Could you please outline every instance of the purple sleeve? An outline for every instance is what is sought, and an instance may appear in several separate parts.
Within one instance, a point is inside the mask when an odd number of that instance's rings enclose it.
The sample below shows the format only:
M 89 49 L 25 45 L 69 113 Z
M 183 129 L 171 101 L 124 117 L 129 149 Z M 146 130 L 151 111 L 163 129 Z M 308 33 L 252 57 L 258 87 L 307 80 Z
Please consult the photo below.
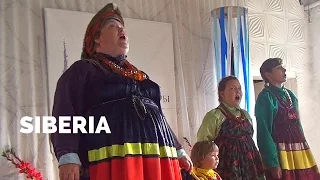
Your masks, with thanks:
M 56 119 L 57 132 L 52 134 L 51 135 L 51 139 L 56 156 L 59 162 L 60 157 L 68 153 L 77 153 L 78 151 L 79 142 L 80 134 L 76 133 L 67 134 L 63 134 L 58 132 L 59 128 L 59 116 L 83 116 L 84 106 L 83 100 L 84 92 L 84 88 L 86 83 L 87 77 L 87 71 L 85 66 L 86 63 L 82 61 L 78 61 L 71 66 L 59 79 L 57 85 L 54 98 L 54 102 L 52 114 Z M 70 128 L 72 133 L 72 121 L 70 121 Z

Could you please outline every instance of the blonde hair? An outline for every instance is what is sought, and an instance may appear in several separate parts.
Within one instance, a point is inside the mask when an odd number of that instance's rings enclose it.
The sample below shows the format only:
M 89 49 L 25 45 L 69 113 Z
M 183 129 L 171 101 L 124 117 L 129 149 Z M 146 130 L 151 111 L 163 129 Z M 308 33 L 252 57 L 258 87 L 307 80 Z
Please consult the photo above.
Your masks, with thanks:
M 202 162 L 210 152 L 218 152 L 219 150 L 218 146 L 212 141 L 208 140 L 204 140 L 206 141 L 200 141 L 196 142 L 192 148 L 191 153 L 191 159 L 195 167 L 200 167 Z

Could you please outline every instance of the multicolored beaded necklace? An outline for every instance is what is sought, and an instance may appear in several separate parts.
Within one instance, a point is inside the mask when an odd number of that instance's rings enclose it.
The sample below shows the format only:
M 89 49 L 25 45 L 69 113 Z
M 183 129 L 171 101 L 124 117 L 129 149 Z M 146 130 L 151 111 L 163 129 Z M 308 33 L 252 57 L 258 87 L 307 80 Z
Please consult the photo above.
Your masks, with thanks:
M 286 110 L 287 119 L 291 120 L 295 120 L 299 118 L 299 116 L 296 110 L 293 106 L 293 102 L 291 98 L 290 94 L 289 94 L 287 89 L 283 88 L 283 90 L 285 93 L 285 98 L 282 98 L 277 90 L 274 90 L 274 88 L 270 87 L 269 88 L 275 95 L 279 102 Z
M 145 80 L 147 78 L 146 74 L 139 70 L 134 66 L 131 64 L 126 60 L 124 62 L 124 67 L 122 67 L 118 65 L 112 61 L 108 60 L 109 59 L 104 59 L 105 64 L 109 67 L 114 71 L 126 77 L 128 77 L 136 80 L 141 81 Z
M 143 81 L 143 80 L 147 79 L 147 75 L 141 71 L 133 65 L 128 62 L 125 58 L 127 57 L 125 56 L 121 56 L 119 61 L 123 61 L 123 66 L 121 66 L 117 64 L 111 60 L 109 59 L 118 59 L 120 58 L 115 58 L 107 54 L 99 53 L 97 53 L 93 55 L 93 58 L 101 61 L 105 64 L 112 70 L 117 73 L 129 78 L 139 81 Z

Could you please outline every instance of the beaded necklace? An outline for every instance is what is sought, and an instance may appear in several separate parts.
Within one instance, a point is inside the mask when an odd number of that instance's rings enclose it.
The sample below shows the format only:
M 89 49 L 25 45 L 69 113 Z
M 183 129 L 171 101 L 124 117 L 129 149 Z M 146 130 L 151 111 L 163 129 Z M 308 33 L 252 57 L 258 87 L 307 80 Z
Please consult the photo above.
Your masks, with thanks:
M 148 78 L 146 74 L 143 72 L 139 70 L 133 65 L 128 62 L 125 58 L 127 57 L 125 56 L 119 57 L 121 58 L 123 62 L 123 66 L 121 66 L 110 60 L 109 58 L 113 59 L 109 54 L 97 53 L 93 55 L 93 58 L 101 61 L 105 64 L 112 70 L 117 73 L 129 78 L 139 81 L 142 81 Z M 114 58 L 115 59 L 117 59 L 118 58 Z
M 146 74 L 139 70 L 134 66 L 131 64 L 126 60 L 124 62 L 124 67 L 122 67 L 111 61 L 107 59 L 104 59 L 104 63 L 114 71 L 120 74 L 121 74 L 126 77 L 140 81 L 142 81 L 146 79 L 147 78 Z
M 271 87 L 268 88 L 275 94 L 275 95 L 279 102 L 285 109 L 285 120 L 295 120 L 299 119 L 299 116 L 295 108 L 294 106 L 293 108 L 293 102 L 290 95 L 289 96 L 288 90 L 284 88 L 283 90 L 285 93 L 286 98 L 282 98 L 277 90 L 275 90 Z
M 286 89 L 284 89 L 284 90 L 286 97 L 287 101 L 286 101 L 282 98 L 281 97 L 282 103 L 287 105 L 287 107 L 291 107 L 292 105 L 292 101 L 291 97 Z
M 287 90 L 285 89 L 283 89 L 285 93 L 286 98 L 285 99 L 280 96 L 278 92 L 269 87 L 270 90 L 275 94 L 277 98 L 283 106 L 287 107 L 288 108 L 292 106 L 292 102 L 293 103 L 291 98 Z

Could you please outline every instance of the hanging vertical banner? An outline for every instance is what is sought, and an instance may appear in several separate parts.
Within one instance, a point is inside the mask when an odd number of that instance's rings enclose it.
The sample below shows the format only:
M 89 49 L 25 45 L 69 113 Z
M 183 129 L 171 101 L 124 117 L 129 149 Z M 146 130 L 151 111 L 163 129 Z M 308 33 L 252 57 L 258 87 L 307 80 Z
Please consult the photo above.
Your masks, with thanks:
M 216 81 L 218 82 L 224 77 L 231 75 L 233 75 L 237 77 L 242 85 L 243 97 L 240 107 L 246 110 L 252 115 L 254 114 L 254 99 L 253 78 L 251 77 L 250 68 L 249 43 L 247 17 L 247 9 L 243 7 L 233 7 L 223 7 L 216 9 L 212 11 L 213 23 L 213 37 L 215 61 L 214 66 L 214 73 L 216 73 Z

